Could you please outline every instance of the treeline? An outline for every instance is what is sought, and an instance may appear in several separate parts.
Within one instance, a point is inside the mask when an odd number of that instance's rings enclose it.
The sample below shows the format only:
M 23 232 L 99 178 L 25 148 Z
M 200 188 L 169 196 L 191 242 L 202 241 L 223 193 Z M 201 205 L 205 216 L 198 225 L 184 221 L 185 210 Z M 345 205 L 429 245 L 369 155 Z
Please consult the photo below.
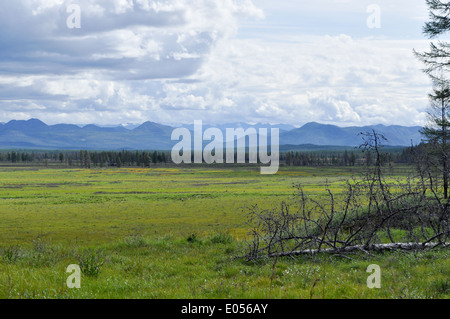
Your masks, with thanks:
M 280 161 L 285 163 L 288 166 L 352 166 L 375 165 L 375 159 L 372 153 L 368 152 L 364 152 L 358 149 L 353 151 L 348 151 L 326 152 L 322 151 L 318 152 L 295 152 L 293 151 L 282 153 L 280 157 Z M 389 150 L 382 153 L 380 157 L 380 161 L 382 166 L 391 165 L 395 163 L 409 164 L 413 163 L 413 156 L 410 148 L 406 148 L 401 150 Z
M 43 164 L 47 165 L 52 164 L 58 164 L 65 165 L 69 167 L 80 167 L 84 168 L 99 167 L 120 167 L 124 166 L 131 167 L 148 167 L 152 164 L 171 162 L 169 152 L 147 151 L 90 151 L 83 150 L 79 151 L 6 151 L 0 152 L 0 162 L 6 162 L 20 164 Z
M 84 168 L 99 167 L 149 167 L 158 164 L 172 164 L 170 151 L 92 151 L 80 150 L 82 151 L 0 151 L 0 163 L 6 163 L 22 165 L 30 164 L 47 165 L 63 165 L 69 167 L 80 167 Z M 337 151 L 330 152 L 324 151 L 292 151 L 280 153 L 280 163 L 289 166 L 358 166 L 375 164 L 375 160 L 370 152 L 363 152 L 358 149 L 353 150 Z M 381 156 L 381 165 L 390 165 L 394 163 L 411 164 L 414 162 L 413 153 L 414 148 L 386 150 Z

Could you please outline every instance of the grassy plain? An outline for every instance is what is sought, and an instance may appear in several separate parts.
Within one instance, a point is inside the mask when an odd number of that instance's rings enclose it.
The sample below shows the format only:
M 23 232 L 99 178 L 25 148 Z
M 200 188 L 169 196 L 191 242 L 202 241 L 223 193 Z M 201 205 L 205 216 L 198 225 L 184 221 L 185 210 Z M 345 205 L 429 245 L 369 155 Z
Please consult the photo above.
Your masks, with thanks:
M 356 172 L 349 168 L 281 168 L 277 175 L 262 176 L 257 168 L 239 167 L 229 168 L 211 167 L 179 167 L 100 169 L 0 168 L 0 298 L 449 298 L 450 261 L 448 250 L 413 253 L 393 252 L 369 256 L 357 255 L 348 258 L 325 256 L 287 258 L 249 263 L 234 257 L 242 253 L 248 231 L 245 208 L 254 204 L 267 208 L 271 208 L 290 198 L 294 192 L 293 184 L 301 183 L 310 192 L 319 196 L 324 195 L 327 182 L 336 193 L 344 189 L 345 180 Z M 82 289 L 69 289 L 66 284 L 68 264 L 87 264 L 82 273 Z M 369 275 L 366 270 L 370 264 L 379 264 L 382 270 L 382 289 L 368 289 L 366 282 Z M 392 172 L 393 176 L 402 176 L 404 169 L 398 168 Z

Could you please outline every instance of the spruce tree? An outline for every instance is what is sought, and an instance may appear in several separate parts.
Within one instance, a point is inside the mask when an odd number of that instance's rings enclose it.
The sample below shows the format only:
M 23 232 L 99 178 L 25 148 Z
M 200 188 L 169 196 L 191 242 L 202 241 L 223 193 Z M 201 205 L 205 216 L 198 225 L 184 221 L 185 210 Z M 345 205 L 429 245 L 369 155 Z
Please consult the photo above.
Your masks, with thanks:
M 423 128 L 421 132 L 427 142 L 430 154 L 435 156 L 437 159 L 434 164 L 438 168 L 442 174 L 444 193 L 444 198 L 448 198 L 449 176 L 449 165 L 448 160 L 449 156 L 450 124 L 450 82 L 447 77 L 450 65 L 450 44 L 443 41 L 438 41 L 437 43 L 431 42 L 429 51 L 422 53 L 414 51 L 415 55 L 424 63 L 426 67 L 423 71 L 431 78 L 433 85 L 433 93 L 429 94 L 430 104 L 428 114 L 428 124 Z M 426 0 L 429 10 L 430 21 L 425 24 L 423 31 L 428 38 L 433 39 L 450 31 L 450 2 L 445 2 L 438 0 Z

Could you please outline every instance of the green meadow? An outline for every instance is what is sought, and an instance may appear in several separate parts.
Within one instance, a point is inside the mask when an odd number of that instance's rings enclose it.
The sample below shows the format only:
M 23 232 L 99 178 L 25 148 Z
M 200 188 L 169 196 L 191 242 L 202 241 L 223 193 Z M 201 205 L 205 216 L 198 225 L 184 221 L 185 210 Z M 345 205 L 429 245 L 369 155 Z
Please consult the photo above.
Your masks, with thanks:
M 256 262 L 247 262 L 239 257 L 244 253 L 250 231 L 246 208 L 256 204 L 264 208 L 273 208 L 292 198 L 295 184 L 301 183 L 308 192 L 317 196 L 326 196 L 327 184 L 336 194 L 344 190 L 345 182 L 359 169 L 330 167 L 312 168 L 298 167 L 294 168 L 282 167 L 276 175 L 261 175 L 257 167 L 188 166 L 182 167 L 81 169 L 26 167 L 0 167 L 0 298 L 268 298 L 449 298 L 450 259 L 448 249 L 408 253 L 400 252 L 367 255 L 357 254 L 346 257 L 322 255 L 260 260 Z M 381 289 L 368 289 L 366 267 L 375 263 L 381 267 L 382 285 Z M 68 289 L 66 282 L 69 275 L 66 270 L 70 264 L 82 265 L 81 289 Z M 408 169 L 400 167 L 391 171 L 392 178 L 402 177 Z

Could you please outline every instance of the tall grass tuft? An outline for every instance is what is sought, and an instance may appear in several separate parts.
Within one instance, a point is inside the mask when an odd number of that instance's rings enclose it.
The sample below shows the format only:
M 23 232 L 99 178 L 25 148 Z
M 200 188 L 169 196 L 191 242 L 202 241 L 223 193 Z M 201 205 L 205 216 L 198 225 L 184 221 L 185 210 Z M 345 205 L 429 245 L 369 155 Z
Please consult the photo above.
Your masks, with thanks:
M 9 264 L 15 263 L 19 258 L 20 254 L 20 246 L 16 245 L 8 247 L 2 249 L 2 256 L 5 262 Z
M 99 251 L 92 251 L 88 250 L 83 254 L 79 256 L 80 269 L 84 275 L 92 277 L 97 277 L 99 274 L 101 269 L 105 262 L 105 260 L 103 252 Z
M 228 233 L 222 232 L 218 232 L 220 233 L 213 233 L 210 238 L 210 242 L 213 244 L 229 244 L 233 243 L 234 239 L 232 235 Z
M 139 248 L 148 246 L 148 243 L 146 239 L 140 234 L 133 234 L 133 235 L 126 237 L 124 241 L 125 245 L 130 248 Z

